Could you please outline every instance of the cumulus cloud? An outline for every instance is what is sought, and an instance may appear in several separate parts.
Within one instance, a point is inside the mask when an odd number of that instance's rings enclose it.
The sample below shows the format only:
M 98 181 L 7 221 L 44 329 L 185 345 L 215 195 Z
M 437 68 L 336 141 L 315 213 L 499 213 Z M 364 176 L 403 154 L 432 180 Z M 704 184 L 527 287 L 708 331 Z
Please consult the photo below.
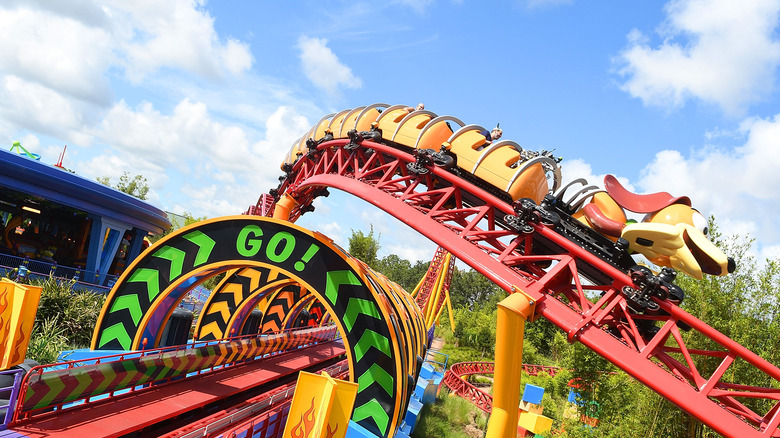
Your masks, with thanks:
M 61 138 L 73 143 L 87 145 L 91 143 L 92 137 L 84 131 L 84 120 L 89 118 L 90 108 L 81 101 L 70 99 L 45 86 L 35 82 L 31 82 L 14 75 L 7 75 L 0 78 L 0 118 L 18 127 Z
M 214 28 L 214 19 L 202 7 L 205 2 L 196 0 L 180 0 L 161 2 L 150 0 L 128 2 L 119 0 L 113 0 L 109 2 L 116 9 L 118 16 L 124 16 L 132 28 L 126 26 L 119 32 L 126 62 L 126 71 L 131 80 L 138 82 L 146 75 L 162 67 L 175 67 L 194 72 L 202 76 L 215 78 L 227 74 L 238 75 L 249 69 L 254 61 L 247 45 L 233 38 L 221 41 Z
M 184 99 L 169 113 L 164 113 L 146 101 L 134 108 L 121 101 L 106 114 L 102 124 L 94 133 L 111 148 L 110 152 L 94 156 L 79 164 L 75 170 L 88 177 L 108 176 L 116 178 L 126 171 L 141 174 L 148 178 L 151 189 L 162 198 L 179 199 L 183 196 L 189 199 L 188 210 L 197 216 L 205 215 L 209 217 L 240 213 L 256 201 L 260 194 L 276 186 L 278 173 L 267 172 L 270 163 L 279 163 L 291 144 L 310 123 L 291 108 L 282 105 L 265 120 L 266 134 L 262 140 L 252 141 L 242 127 L 218 122 L 205 103 Z
M 713 214 L 725 233 L 748 233 L 759 241 L 768 243 L 758 249 L 768 255 L 775 251 L 780 237 L 776 222 L 777 213 L 780 209 L 780 195 L 776 189 L 780 183 L 780 144 L 780 114 L 770 118 L 752 118 L 743 122 L 739 130 L 743 143 L 728 149 L 706 146 L 686 156 L 677 151 L 669 150 L 659 152 L 654 159 L 642 172 L 637 185 L 646 192 L 666 191 L 676 195 L 688 195 L 696 207 L 706 215 Z
M 772 90 L 774 85 L 774 72 L 780 60 L 780 42 L 776 37 L 780 2 L 773 0 L 759 0 L 748 2 L 736 2 L 729 0 L 672 0 L 665 6 L 666 20 L 657 30 L 662 42 L 654 46 L 649 37 L 635 29 L 629 35 L 628 45 L 615 60 L 619 75 L 624 78 L 621 88 L 632 96 L 640 98 L 645 104 L 671 108 L 681 106 L 691 99 L 696 99 L 719 106 L 728 113 L 737 114 Z
M 353 75 L 351 69 L 340 61 L 333 51 L 327 45 L 327 39 L 312 38 L 307 36 L 301 36 L 298 41 L 298 45 L 303 71 L 307 78 L 317 87 L 332 95 L 337 95 L 340 87 L 353 88 L 363 87 L 361 79 Z
M 219 38 L 214 28 L 213 18 L 204 10 L 202 1 L 178 0 L 161 3 L 149 0 L 129 2 L 114 0 L 101 1 L 77 0 L 66 2 L 39 0 L 26 1 L 14 0 L 0 4 L 0 27 L 6 37 L 0 39 L 0 117 L 18 128 L 36 131 L 85 146 L 91 143 L 91 131 L 114 100 L 109 77 L 118 72 L 135 81 L 162 69 L 177 69 L 181 72 L 212 78 L 241 74 L 251 67 L 253 60 L 247 45 L 234 39 Z
M 0 6 L 0 27 L 6 36 L 0 39 L 0 73 L 24 78 L 30 82 L 55 91 L 64 96 L 106 105 L 110 100 L 110 91 L 107 79 L 102 75 L 111 63 L 112 53 L 110 46 L 111 34 L 103 27 L 93 27 L 71 17 L 57 15 L 45 10 L 38 10 L 20 6 L 14 9 L 4 9 Z

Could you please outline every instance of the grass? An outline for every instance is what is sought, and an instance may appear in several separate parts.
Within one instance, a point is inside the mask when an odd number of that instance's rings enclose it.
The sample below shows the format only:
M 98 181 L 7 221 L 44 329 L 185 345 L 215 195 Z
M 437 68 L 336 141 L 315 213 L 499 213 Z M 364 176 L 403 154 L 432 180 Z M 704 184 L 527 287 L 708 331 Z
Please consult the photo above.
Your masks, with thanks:
M 415 429 L 411 436 L 413 438 L 436 437 L 461 438 L 473 438 L 474 435 L 470 435 L 465 431 L 470 425 L 474 430 L 486 431 L 487 419 L 485 414 L 469 402 L 457 396 L 450 394 L 443 388 L 440 397 L 433 404 L 424 405 Z

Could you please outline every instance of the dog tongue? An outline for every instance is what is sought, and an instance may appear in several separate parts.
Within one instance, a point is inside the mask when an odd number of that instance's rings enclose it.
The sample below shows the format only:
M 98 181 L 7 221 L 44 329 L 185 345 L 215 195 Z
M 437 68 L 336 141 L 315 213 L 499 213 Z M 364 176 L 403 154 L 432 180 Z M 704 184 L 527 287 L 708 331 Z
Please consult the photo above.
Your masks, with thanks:
M 634 194 L 625 189 L 613 175 L 606 175 L 604 181 L 606 191 L 620 206 L 630 211 L 638 213 L 651 213 L 656 212 L 670 205 L 678 203 L 691 206 L 691 201 L 687 196 L 675 197 L 666 192 L 661 192 L 649 194 Z

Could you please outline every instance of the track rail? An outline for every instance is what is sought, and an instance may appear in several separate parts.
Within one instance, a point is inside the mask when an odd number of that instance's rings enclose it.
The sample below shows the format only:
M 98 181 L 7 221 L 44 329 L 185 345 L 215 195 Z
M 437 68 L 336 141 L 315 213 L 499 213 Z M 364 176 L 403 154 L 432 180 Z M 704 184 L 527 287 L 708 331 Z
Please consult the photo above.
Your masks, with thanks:
M 780 412 L 780 369 L 671 303 L 655 299 L 661 311 L 653 315 L 632 312 L 626 293 L 636 286 L 627 273 L 593 254 L 536 217 L 519 232 L 505 220 L 516 215 L 513 205 L 463 172 L 417 163 L 411 150 L 387 141 L 351 143 L 347 138 L 323 142 L 298 159 L 289 169 L 274 196 L 289 195 L 298 202 L 289 215 L 291 221 L 310 210 L 313 199 L 325 193 L 324 187 L 332 187 L 361 198 L 384 210 L 441 246 L 510 293 L 521 291 L 537 302 L 536 312 L 566 332 L 570 342 L 579 341 L 652 389 L 676 404 L 721 434 L 740 437 L 779 436 Z M 728 369 L 737 361 L 748 363 L 763 375 L 766 387 L 752 386 L 723 379 Z M 713 348 L 706 350 L 688 348 L 681 331 L 687 324 L 695 335 L 707 339 Z M 658 324 L 659 330 L 651 337 L 641 329 L 649 323 Z M 415 163 L 424 171 L 410 172 L 408 165 Z
M 453 364 L 445 373 L 442 383 L 459 396 L 469 401 L 477 407 L 487 413 L 491 413 L 493 400 L 492 396 L 478 388 L 466 380 L 469 375 L 482 374 L 494 374 L 494 362 L 464 362 Z

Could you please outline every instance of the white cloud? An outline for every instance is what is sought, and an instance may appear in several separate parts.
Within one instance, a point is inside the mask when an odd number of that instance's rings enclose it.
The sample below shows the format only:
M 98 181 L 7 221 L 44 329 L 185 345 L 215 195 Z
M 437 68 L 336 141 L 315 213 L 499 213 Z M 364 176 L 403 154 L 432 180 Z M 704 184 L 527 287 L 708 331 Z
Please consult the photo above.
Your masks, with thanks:
M 773 89 L 775 69 L 780 61 L 780 44 L 775 36 L 780 10 L 780 2 L 773 0 L 758 0 L 747 2 L 735 2 L 731 0 L 672 0 L 665 7 L 667 18 L 657 31 L 664 41 L 654 48 L 647 37 L 635 29 L 629 35 L 629 43 L 616 60 L 619 73 L 626 80 L 620 87 L 632 96 L 640 98 L 645 104 L 666 107 L 680 107 L 690 99 L 697 99 L 719 106 L 728 113 L 735 114 L 744 110 L 748 104 L 759 100 Z
M 36 10 L 23 6 L 13 9 L 0 8 L 0 25 L 6 37 L 0 39 L 0 73 L 25 78 L 27 82 L 35 83 L 68 97 L 105 105 L 110 101 L 110 90 L 104 73 L 112 61 L 111 35 L 105 28 L 89 26 L 70 17 L 56 15 L 44 10 Z
M 264 139 L 252 143 L 243 127 L 217 122 L 205 104 L 184 99 L 168 114 L 162 113 L 147 101 L 132 109 L 122 100 L 109 111 L 96 135 L 112 148 L 110 152 L 93 156 L 89 160 L 76 164 L 75 170 L 87 177 L 109 176 L 116 178 L 126 171 L 147 177 L 150 187 L 160 199 L 189 199 L 187 210 L 197 216 L 216 216 L 241 213 L 263 193 L 276 186 L 278 182 L 273 163 L 280 163 L 289 146 L 311 124 L 291 108 L 282 105 L 265 120 L 266 132 Z M 180 208 L 176 201 L 168 201 L 172 205 L 163 205 L 164 208 Z
M 350 68 L 341 62 L 335 54 L 327 45 L 328 40 L 301 36 L 298 41 L 298 45 L 303 71 L 307 78 L 317 87 L 325 91 L 332 96 L 337 95 L 340 87 L 353 88 L 359 88 L 363 86 L 360 78 L 354 76 Z
M 770 119 L 751 118 L 742 123 L 740 130 L 744 143 L 735 148 L 728 150 L 711 147 L 705 147 L 695 151 L 687 157 L 676 151 L 662 151 L 656 154 L 655 158 L 643 171 L 637 186 L 647 192 L 666 191 L 676 195 L 686 195 L 691 198 L 694 206 L 706 215 L 713 214 L 725 234 L 748 233 L 758 241 L 760 251 L 775 246 L 780 239 L 780 233 L 776 221 L 777 213 L 780 209 L 780 193 L 776 189 L 780 184 L 780 114 Z
M 6 75 L 0 79 L 0 117 L 16 126 L 21 127 L 41 133 L 56 136 L 73 143 L 89 145 L 92 137 L 84 132 L 83 123 L 89 111 L 89 107 L 77 100 L 70 99 L 38 83 L 27 81 L 15 75 Z
M 594 175 L 590 164 L 580 159 L 573 159 L 571 160 L 564 160 L 561 164 L 561 187 L 565 186 L 576 179 L 581 178 L 585 179 L 589 185 L 594 185 L 601 189 L 604 189 L 604 178 L 606 174 Z M 564 201 L 568 201 L 578 190 L 586 186 L 579 184 L 575 184 L 565 191 Z M 629 190 L 635 190 L 633 185 L 629 182 L 627 178 L 612 174 L 618 178 L 621 184 Z
M 127 58 L 125 68 L 131 80 L 138 82 L 146 75 L 162 67 L 175 67 L 194 72 L 202 76 L 215 78 L 227 74 L 238 75 L 248 70 L 253 62 L 253 58 L 246 44 L 232 38 L 222 42 L 214 29 L 214 20 L 203 8 L 205 2 L 201 0 L 179 0 L 163 2 L 148 0 L 128 2 L 120 0 L 112 0 L 108 2 L 114 7 L 118 16 L 124 15 L 133 28 L 121 31 L 124 52 Z
M 91 144 L 90 132 L 113 101 L 110 77 L 115 77 L 117 72 L 137 81 L 152 73 L 169 68 L 185 73 L 214 78 L 243 73 L 251 67 L 253 60 L 247 45 L 234 39 L 219 37 L 214 28 L 213 18 L 203 9 L 204 1 L 182 0 L 159 2 L 150 0 L 127 2 L 118 0 L 61 2 L 41 0 L 25 1 L 16 0 L 0 4 L 0 27 L 7 37 L 0 39 L 0 118 L 18 128 L 36 131 L 82 145 Z M 2 130 L 14 131 L 10 126 Z

